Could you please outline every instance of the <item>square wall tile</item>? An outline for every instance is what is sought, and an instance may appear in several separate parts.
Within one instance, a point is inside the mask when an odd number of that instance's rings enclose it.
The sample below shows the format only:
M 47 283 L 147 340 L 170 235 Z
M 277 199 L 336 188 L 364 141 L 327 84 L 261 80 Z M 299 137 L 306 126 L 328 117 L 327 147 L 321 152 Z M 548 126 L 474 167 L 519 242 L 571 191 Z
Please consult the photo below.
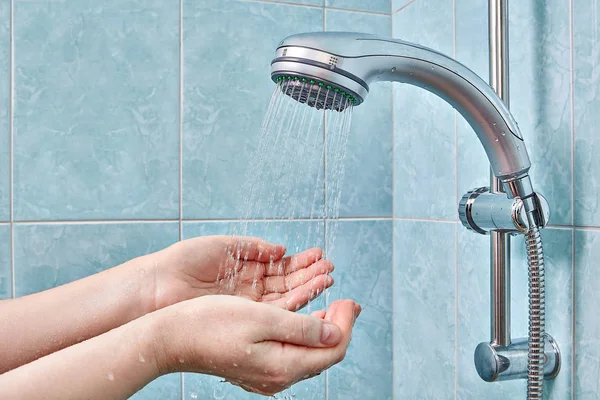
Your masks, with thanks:
M 351 341 L 345 360 L 329 370 L 328 387 L 328 398 L 333 400 L 360 399 L 392 400 L 392 354 L 393 320 L 392 309 L 393 305 L 392 270 L 392 221 L 340 221 L 335 230 L 327 228 L 329 258 L 334 262 L 336 269 L 333 273 L 335 283 L 330 290 L 329 304 L 338 299 L 353 299 L 362 306 L 363 310 L 354 327 Z
M 323 30 L 323 9 L 276 3 L 208 0 L 200 2 L 184 0 L 183 40 L 184 56 L 183 183 L 184 218 L 205 219 L 263 217 L 278 217 L 322 215 L 324 206 L 323 171 L 323 133 L 319 123 L 309 126 L 298 122 L 303 111 L 319 119 L 319 112 L 286 98 L 283 107 L 291 119 L 277 118 L 269 131 L 261 132 L 262 121 L 269 104 L 269 99 L 276 88 L 270 77 L 270 65 L 279 42 L 290 34 Z M 296 193 L 303 193 L 304 199 L 287 202 L 288 198 L 296 198 Z M 310 129 L 309 133 L 298 137 L 299 127 Z
M 24 1 L 16 0 L 14 12 L 15 82 L 14 149 L 14 202 L 15 218 L 19 220 L 128 219 L 174 218 L 178 216 L 179 94 L 179 9 L 177 0 L 113 0 L 66 2 Z
M 368 11 L 381 13 L 390 14 L 391 8 L 390 0 L 325 0 L 325 6 L 329 7 L 354 10 L 359 11 Z
M 22 296 L 42 291 L 74 281 L 118 265 L 136 257 L 164 249 L 178 240 L 178 223 L 124 223 L 122 224 L 15 225 L 14 230 L 15 285 L 15 296 Z
M 575 312 L 575 380 L 574 384 L 575 398 L 579 400 L 588 400 L 597 399 L 600 391 L 600 381 L 598 377 L 600 373 L 600 317 L 597 306 L 600 302 L 600 292 L 598 288 L 600 284 L 600 270 L 597 263 L 600 258 L 600 230 L 575 230 L 575 287 L 576 291 Z
M 336 206 L 340 216 L 348 217 L 357 216 L 370 216 L 383 217 L 392 216 L 392 83 L 376 83 L 371 86 L 370 92 L 364 103 L 353 109 L 352 123 L 349 136 L 346 140 L 339 129 L 328 118 L 327 131 L 327 199 L 328 215 L 336 215 Z M 334 10 L 326 10 L 326 26 L 328 31 L 355 31 L 375 34 L 385 37 L 390 37 L 391 21 L 389 16 Z M 343 181 L 337 181 L 342 171 L 344 176 Z
M 570 31 L 570 17 L 569 2 L 562 0 L 551 0 L 544 2 L 527 0 L 509 8 L 510 29 L 510 108 L 520 128 L 531 159 L 532 167 L 530 172 L 535 189 L 547 198 L 551 208 L 551 223 L 565 225 L 572 224 L 571 190 L 572 186 L 571 140 L 571 104 Z
M 10 249 L 10 225 L 0 225 L 0 300 L 11 298 L 11 272 Z
M 0 3 L 0 221 L 8 221 L 10 218 L 10 159 L 9 155 L 10 149 L 9 135 L 10 119 L 10 46 L 10 1 L 4 1 Z
M 576 194 L 575 199 L 575 213 L 574 217 L 576 225 L 600 226 L 600 181 L 598 177 L 600 173 L 600 158 L 597 153 L 600 146 L 600 138 L 598 134 L 600 122 L 600 55 L 598 49 L 600 45 L 599 24 L 600 0 L 580 0 L 573 2 L 574 66 L 574 112 L 575 134 L 575 176 L 574 189 Z
M 160 377 L 149 384 L 130 398 L 130 400 L 178 400 L 182 399 L 181 388 L 181 373 L 175 373 Z
M 394 89 L 394 191 L 394 209 L 395 217 L 435 219 L 456 219 L 456 159 L 455 116 L 454 109 L 442 99 L 416 86 L 395 84 Z M 423 45 L 452 56 L 454 51 L 453 4 L 451 0 L 433 3 L 415 1 L 393 16 L 393 37 Z
M 476 73 L 485 81 L 489 82 L 489 54 L 488 31 L 488 2 L 476 2 L 469 0 L 455 0 L 456 26 L 455 59 Z M 490 164 L 483 147 L 477 137 L 474 131 L 468 123 L 460 114 L 456 112 L 457 145 L 458 183 L 458 194 L 459 198 L 472 189 L 490 185 Z
M 275 243 L 284 244 L 287 248 L 287 255 L 294 254 L 310 248 L 317 247 L 323 248 L 325 244 L 324 235 L 324 225 L 322 221 L 272 221 L 267 222 L 185 222 L 183 228 L 183 238 L 212 235 L 233 235 L 256 236 Z M 225 382 L 217 377 L 185 373 L 184 399 L 223 399 L 230 400 L 263 399 L 266 397 L 247 393 L 242 389 Z M 284 392 L 282 396 L 291 396 L 295 399 L 302 400 L 325 400 L 325 373 L 319 376 L 299 383 Z M 310 303 L 301 313 L 307 313 L 324 308 L 325 300 L 323 295 L 320 298 Z
M 456 231 L 457 227 L 456 223 L 426 222 L 394 220 L 394 274 L 393 278 L 394 296 L 394 398 L 399 399 L 453 399 L 455 394 L 456 282 Z

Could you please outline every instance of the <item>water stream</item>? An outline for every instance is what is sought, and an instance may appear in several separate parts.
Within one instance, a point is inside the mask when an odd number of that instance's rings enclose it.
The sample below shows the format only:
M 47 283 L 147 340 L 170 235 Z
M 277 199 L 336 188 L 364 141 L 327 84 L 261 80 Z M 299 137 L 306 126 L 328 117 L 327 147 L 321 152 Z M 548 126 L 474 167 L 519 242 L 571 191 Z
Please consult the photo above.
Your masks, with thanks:
M 331 255 L 337 230 L 345 171 L 344 165 L 351 123 L 352 107 L 350 99 L 342 112 L 314 108 L 293 99 L 294 95 L 307 93 L 307 98 L 321 96 L 325 90 L 325 98 L 334 97 L 334 105 L 339 94 L 330 89 L 283 81 L 275 88 L 265 115 L 256 147 L 246 171 L 246 178 L 240 190 L 240 196 L 243 200 L 241 222 L 235 225 L 232 231 L 233 236 L 255 236 L 267 238 L 275 232 L 284 232 L 278 241 L 287 246 L 289 255 L 314 247 L 324 248 L 324 259 Z M 311 392 L 317 390 L 317 386 L 306 383 L 302 383 L 278 395 L 278 399 L 312 398 Z M 310 222 L 307 232 L 290 234 L 286 222 L 297 220 Z M 236 274 L 243 273 L 243 265 L 227 274 L 223 271 L 228 292 L 235 291 Z M 230 399 L 224 384 L 219 384 L 215 396 Z M 310 303 L 303 312 L 313 311 Z M 299 174 L 306 174 L 306 179 L 299 179 Z M 237 259 L 241 254 L 230 254 Z M 312 290 L 323 290 L 316 287 Z

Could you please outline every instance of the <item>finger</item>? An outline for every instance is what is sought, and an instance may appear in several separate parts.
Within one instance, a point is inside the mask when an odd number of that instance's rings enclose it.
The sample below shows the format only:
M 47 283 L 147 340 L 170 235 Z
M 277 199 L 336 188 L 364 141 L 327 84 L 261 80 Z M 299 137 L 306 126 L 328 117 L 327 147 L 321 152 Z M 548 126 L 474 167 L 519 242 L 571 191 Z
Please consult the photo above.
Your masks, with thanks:
M 278 276 L 270 276 L 265 279 L 265 293 L 280 292 L 286 292 L 306 283 L 313 279 L 314 277 L 332 272 L 334 269 L 334 264 L 326 260 L 321 260 L 307 267 L 301 269 L 288 275 Z
M 287 275 L 298 270 L 306 267 L 318 261 L 322 258 L 322 250 L 318 248 L 313 248 L 291 256 L 286 257 L 276 262 L 272 262 L 267 268 L 266 275 L 272 276 L 277 275 Z
M 239 269 L 239 273 L 237 277 L 240 281 L 247 281 L 257 279 L 262 279 L 264 275 L 265 264 L 260 262 L 254 261 L 245 261 L 240 263 Z
M 257 237 L 237 236 L 237 237 L 228 237 L 228 250 L 233 253 L 234 258 L 239 259 L 262 262 L 264 263 L 272 261 L 280 261 L 286 252 L 285 246 L 271 243 Z
M 336 324 L 322 319 L 310 316 L 282 310 L 273 307 L 271 311 L 269 329 L 262 330 L 262 341 L 273 341 L 292 344 L 300 346 L 318 348 L 329 347 L 337 345 L 342 338 L 342 332 Z
M 303 371 L 306 375 L 314 374 L 322 371 L 342 361 L 345 357 L 347 348 L 350 342 L 352 330 L 357 315 L 360 314 L 360 306 L 351 300 L 338 300 L 331 304 L 325 316 L 325 320 L 333 323 L 341 329 L 342 337 L 337 345 L 332 347 L 319 349 L 309 349 L 296 346 L 290 346 L 289 351 L 298 353 L 291 356 L 300 363 Z
M 326 311 L 324 310 L 319 310 L 309 314 L 315 318 L 324 319 L 326 315 Z
M 271 293 L 263 296 L 262 301 L 266 302 L 286 310 L 296 311 L 302 308 L 310 301 L 314 300 L 323 293 L 325 289 L 330 287 L 333 285 L 334 281 L 333 277 L 326 275 L 319 275 L 308 282 L 286 293 Z

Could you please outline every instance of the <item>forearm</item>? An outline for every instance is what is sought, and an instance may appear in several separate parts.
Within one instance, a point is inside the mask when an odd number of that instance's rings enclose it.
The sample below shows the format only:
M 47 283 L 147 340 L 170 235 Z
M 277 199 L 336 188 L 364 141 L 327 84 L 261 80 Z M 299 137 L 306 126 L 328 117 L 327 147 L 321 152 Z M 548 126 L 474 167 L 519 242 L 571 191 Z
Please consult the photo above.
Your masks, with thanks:
M 93 399 L 126 399 L 159 376 L 154 350 L 155 331 L 151 324 L 151 319 L 147 316 L 88 340 L 44 357 L 6 373 L 0 376 L 0 392 L 5 400 L 42 398 L 48 400 Z
M 152 296 L 154 281 L 151 265 L 155 254 L 135 259 L 119 266 L 71 283 L 52 289 L 20 298 L 0 302 L 0 373 L 2 373 L 79 342 L 101 334 L 152 311 L 152 305 L 147 299 Z

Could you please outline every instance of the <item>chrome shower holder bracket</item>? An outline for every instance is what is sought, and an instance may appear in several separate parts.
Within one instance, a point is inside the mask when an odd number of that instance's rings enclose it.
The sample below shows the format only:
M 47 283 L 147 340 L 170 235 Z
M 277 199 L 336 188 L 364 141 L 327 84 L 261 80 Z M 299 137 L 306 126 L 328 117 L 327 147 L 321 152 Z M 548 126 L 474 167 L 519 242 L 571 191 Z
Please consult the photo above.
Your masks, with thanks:
M 477 347 L 474 355 L 475 367 L 480 377 L 486 382 L 490 382 L 519 379 L 527 379 L 528 373 L 528 338 L 519 338 L 512 341 L 510 345 L 506 346 L 500 346 L 493 343 L 482 342 Z M 545 354 L 544 361 L 544 379 L 548 380 L 556 377 L 560 371 L 561 363 L 561 357 L 558 345 L 550 335 L 544 334 L 545 343 L 544 350 Z
M 510 199 L 503 194 L 491 193 L 488 187 L 471 190 L 463 196 L 459 205 L 459 217 L 463 225 L 468 229 L 479 234 L 488 235 L 492 231 L 508 233 L 512 235 L 523 234 L 529 229 L 529 225 L 524 203 L 520 198 Z M 510 341 L 507 345 L 501 345 L 492 341 L 491 343 L 483 342 L 477 346 L 474 356 L 475 367 L 480 377 L 485 381 L 489 382 L 518 379 L 528 379 L 528 338 L 519 338 Z M 544 333 L 544 379 L 553 379 L 558 375 L 561 365 L 561 358 L 559 346 L 550 334 Z M 536 193 L 533 200 L 538 204 L 540 228 L 546 227 L 549 218 L 549 205 L 544 197 Z M 495 318 L 506 319 L 511 313 L 494 314 Z M 492 320 L 492 324 L 505 323 L 510 321 L 496 321 Z M 508 304 L 502 309 L 510 309 Z

